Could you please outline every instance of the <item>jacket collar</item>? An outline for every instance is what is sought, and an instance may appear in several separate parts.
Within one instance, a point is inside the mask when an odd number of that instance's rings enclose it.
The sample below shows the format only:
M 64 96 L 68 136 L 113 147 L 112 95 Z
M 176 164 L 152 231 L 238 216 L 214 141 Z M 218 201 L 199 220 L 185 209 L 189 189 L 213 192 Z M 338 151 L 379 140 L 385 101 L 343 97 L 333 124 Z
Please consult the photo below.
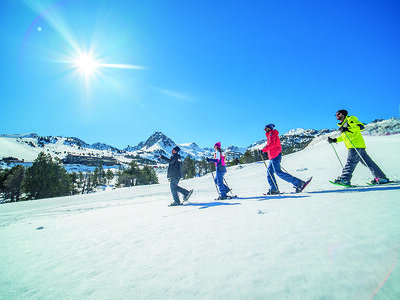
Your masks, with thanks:
M 336 125 L 340 127 L 343 126 L 347 121 L 349 116 L 347 116 L 343 119 L 344 120 Z

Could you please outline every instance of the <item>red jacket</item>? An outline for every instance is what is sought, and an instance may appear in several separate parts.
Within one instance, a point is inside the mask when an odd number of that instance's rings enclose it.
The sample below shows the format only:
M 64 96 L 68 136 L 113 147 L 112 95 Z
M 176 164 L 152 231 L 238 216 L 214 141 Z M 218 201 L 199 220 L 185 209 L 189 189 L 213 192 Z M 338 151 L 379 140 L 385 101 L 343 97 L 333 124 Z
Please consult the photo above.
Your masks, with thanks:
M 279 137 L 279 132 L 276 130 L 272 130 L 267 133 L 266 134 L 267 140 L 267 144 L 262 150 L 263 152 L 267 152 L 268 154 L 268 158 L 271 159 L 276 158 L 282 151 L 281 143 Z

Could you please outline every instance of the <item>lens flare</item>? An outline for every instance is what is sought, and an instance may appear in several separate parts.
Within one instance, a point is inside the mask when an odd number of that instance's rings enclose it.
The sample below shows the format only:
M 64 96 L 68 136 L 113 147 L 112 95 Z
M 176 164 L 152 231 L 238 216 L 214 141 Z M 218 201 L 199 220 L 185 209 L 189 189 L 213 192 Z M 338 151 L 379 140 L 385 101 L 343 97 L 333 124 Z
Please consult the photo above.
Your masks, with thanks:
M 83 53 L 76 59 L 71 61 L 72 64 L 77 68 L 79 72 L 83 73 L 83 75 L 88 76 L 90 76 L 96 72 L 97 72 L 100 65 L 98 61 L 95 59 L 91 53 Z

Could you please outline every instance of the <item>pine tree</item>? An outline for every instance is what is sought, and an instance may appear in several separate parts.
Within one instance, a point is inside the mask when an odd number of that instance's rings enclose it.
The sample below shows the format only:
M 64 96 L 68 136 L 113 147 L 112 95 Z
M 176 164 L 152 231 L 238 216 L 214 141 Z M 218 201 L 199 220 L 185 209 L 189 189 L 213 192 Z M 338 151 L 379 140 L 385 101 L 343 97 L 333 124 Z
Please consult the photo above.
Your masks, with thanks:
M 128 174 L 124 172 L 121 172 L 118 177 L 117 180 L 117 187 L 129 187 L 134 185 L 134 179 L 133 175 Z
M 71 181 L 67 172 L 61 165 L 60 160 L 53 160 L 50 154 L 47 155 L 42 151 L 35 160 L 32 166 L 27 169 L 23 187 L 28 196 L 29 199 L 37 199 L 61 196 L 69 195 L 72 189 Z
M 72 187 L 72 195 L 75 195 L 79 193 L 79 176 L 76 172 L 72 172 L 72 174 L 70 174 L 70 176 Z
M 84 193 L 85 177 L 85 175 L 81 172 L 83 171 L 79 171 L 78 176 L 79 177 L 77 185 L 78 190 L 78 192 L 79 190 L 82 195 Z
M 19 165 L 12 168 L 10 173 L 5 181 L 4 186 L 5 198 L 10 199 L 12 203 L 13 202 L 19 202 L 22 191 L 22 183 L 24 179 L 25 175 L 25 169 L 24 167 Z
M 98 167 L 97 166 L 94 170 L 92 179 L 92 183 L 94 187 L 96 187 L 100 185 L 100 171 Z
M 139 185 L 157 184 L 158 183 L 158 179 L 157 175 L 152 167 L 148 166 L 144 166 L 141 171 L 140 181 L 136 184 Z
M 105 176 L 107 181 L 107 185 L 109 185 L 111 180 L 114 178 L 114 173 L 109 169 L 108 169 Z
M 240 163 L 245 163 L 243 164 L 255 162 L 254 157 L 251 151 L 249 150 L 247 150 L 241 158 L 240 161 Z
M 8 176 L 10 175 L 11 171 L 11 169 L 7 169 L 5 170 L 1 170 L 0 173 L 0 193 L 4 193 L 5 191 L 5 181 L 6 181 Z M 6 199 L 5 197 L 4 199 Z
M 198 173 L 201 177 L 202 176 L 212 171 L 211 165 L 203 156 L 203 159 L 197 163 L 197 167 Z
M 196 171 L 195 160 L 193 159 L 189 156 L 188 156 L 184 159 L 182 169 L 183 167 L 183 175 L 185 179 L 192 178 L 196 176 Z

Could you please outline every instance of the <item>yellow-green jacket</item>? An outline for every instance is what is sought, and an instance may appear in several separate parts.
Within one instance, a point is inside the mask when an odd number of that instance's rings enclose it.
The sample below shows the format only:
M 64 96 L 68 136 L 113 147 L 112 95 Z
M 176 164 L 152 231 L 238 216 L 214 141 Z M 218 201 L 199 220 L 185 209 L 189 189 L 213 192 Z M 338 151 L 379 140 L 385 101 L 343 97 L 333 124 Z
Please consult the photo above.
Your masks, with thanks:
M 347 127 L 349 131 L 345 131 L 337 138 L 337 142 L 344 142 L 346 147 L 349 149 L 350 148 L 366 148 L 366 146 L 363 138 L 361 134 L 361 131 L 365 128 L 364 124 L 359 121 L 356 116 L 346 116 L 342 123 L 337 124 L 340 127 Z

